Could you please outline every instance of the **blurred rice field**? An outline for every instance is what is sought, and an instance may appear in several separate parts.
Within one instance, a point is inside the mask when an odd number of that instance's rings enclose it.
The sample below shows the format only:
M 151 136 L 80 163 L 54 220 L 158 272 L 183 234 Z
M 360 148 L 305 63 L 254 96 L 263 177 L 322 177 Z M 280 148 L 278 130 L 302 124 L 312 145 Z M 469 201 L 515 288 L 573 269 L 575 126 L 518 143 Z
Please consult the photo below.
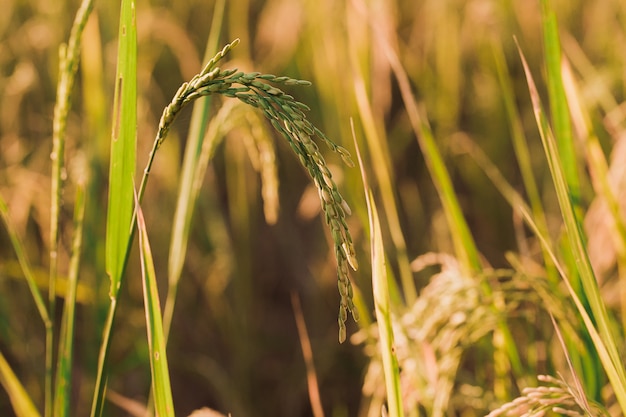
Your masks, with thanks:
M 537 375 L 567 372 L 568 367 L 545 306 L 548 302 L 573 336 L 581 325 L 564 287 L 550 279 L 536 238 L 484 171 L 487 165 L 475 155 L 484 153 L 498 173 L 526 199 L 529 193 L 516 151 L 515 135 L 527 145 L 528 159 L 550 236 L 557 241 L 562 232 L 562 220 L 536 123 L 515 39 L 520 44 L 543 97 L 547 97 L 540 0 L 227 0 L 218 45 L 242 39 L 220 66 L 311 80 L 312 86 L 285 87 L 286 92 L 311 107 L 308 117 L 327 136 L 356 155 L 351 119 L 381 218 L 388 272 L 397 284 L 392 300 L 397 308 L 396 351 L 403 370 L 402 385 L 406 414 L 473 416 L 484 415 L 538 383 Z M 168 354 L 176 414 L 183 417 L 204 406 L 234 416 L 313 416 L 307 375 L 292 297 L 298 295 L 310 343 L 323 416 L 381 416 L 383 382 L 375 347 L 377 330 L 368 326 L 374 316 L 367 209 L 361 173 L 320 144 L 339 189 L 353 212 L 347 219 L 361 268 L 350 275 L 367 315 L 358 322 L 347 320 L 348 341 L 337 343 L 337 274 L 333 245 L 315 187 L 287 145 L 262 118 L 247 113 L 244 124 L 232 126 L 210 162 L 196 206 L 169 339 Z M 52 120 L 59 72 L 59 46 L 67 41 L 78 1 L 3 0 L 0 15 L 0 195 L 8 203 L 11 222 L 24 244 L 38 282 L 45 288 L 49 266 Z M 81 174 L 88 177 L 85 229 L 79 283 L 71 415 L 89 414 L 101 333 L 107 310 L 109 283 L 104 266 L 104 242 L 119 3 L 98 1 L 83 34 L 82 55 L 67 128 L 65 185 L 60 220 L 58 303 L 62 303 L 70 253 L 75 187 Z M 624 186 L 626 106 L 626 2 L 618 0 L 553 0 L 562 46 L 588 122 L 602 149 L 622 215 L 626 206 Z M 138 167 L 145 166 L 162 111 L 182 83 L 200 71 L 215 6 L 214 0 L 136 1 L 138 41 Z M 44 339 L 42 326 L 4 226 L 0 230 L 0 349 L 37 406 L 43 408 Z M 133 415 L 127 404 L 145 406 L 150 394 L 150 377 L 138 253 L 133 252 L 120 298 L 109 372 L 107 416 Z M 191 110 L 184 109 L 157 155 L 142 204 L 163 299 L 167 288 L 168 252 Z M 430 127 L 484 266 L 475 281 L 467 281 L 455 258 L 454 240 L 388 54 L 393 49 L 408 77 L 416 105 Z M 585 138 L 573 118 L 588 251 L 619 340 L 623 340 L 620 253 L 586 161 Z M 250 132 L 256 128 L 274 137 L 278 191 L 268 196 L 250 145 Z M 602 372 L 591 366 L 585 386 L 589 397 L 605 404 L 613 416 L 615 400 Z M 519 370 L 503 359 L 498 320 L 506 320 L 521 360 Z M 494 288 L 488 300 L 502 302 L 499 314 L 479 309 L 486 299 L 472 298 L 479 281 Z M 437 398 L 433 374 L 449 372 L 449 398 Z M 0 415 L 14 415 L 8 396 L 0 389 Z M 511 120 L 503 85 L 508 86 L 517 119 Z M 213 116 L 230 99 L 213 101 Z M 431 368 L 447 357 L 457 366 Z M 465 322 L 465 333 L 454 333 Z

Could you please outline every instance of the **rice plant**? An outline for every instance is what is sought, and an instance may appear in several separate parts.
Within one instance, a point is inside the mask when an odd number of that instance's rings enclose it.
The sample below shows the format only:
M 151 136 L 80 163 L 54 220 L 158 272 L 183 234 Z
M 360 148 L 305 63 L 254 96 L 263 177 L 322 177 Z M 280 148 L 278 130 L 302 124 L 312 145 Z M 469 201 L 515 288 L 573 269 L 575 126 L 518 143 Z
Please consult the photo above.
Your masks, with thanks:
M 191 2 L 50 3 L 39 0 L 7 0 L 0 22 L 0 380 L 0 414 L 24 416 L 102 415 L 369 416 L 623 415 L 626 405 L 623 357 L 626 313 L 623 180 L 624 94 L 624 6 L 619 2 L 513 1 L 287 0 Z M 359 155 L 355 170 L 350 153 Z

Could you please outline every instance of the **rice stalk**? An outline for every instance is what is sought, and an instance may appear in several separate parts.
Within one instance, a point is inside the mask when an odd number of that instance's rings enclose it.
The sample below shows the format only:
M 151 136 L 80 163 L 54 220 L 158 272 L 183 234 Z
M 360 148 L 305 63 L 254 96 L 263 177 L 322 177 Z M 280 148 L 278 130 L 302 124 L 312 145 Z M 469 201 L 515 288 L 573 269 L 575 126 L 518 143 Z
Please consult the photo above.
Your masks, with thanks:
M 79 177 L 75 200 L 74 225 L 74 236 L 72 244 L 72 255 L 70 261 L 67 288 L 64 303 L 59 340 L 58 358 L 56 372 L 54 403 L 53 409 L 55 417 L 70 416 L 70 396 L 72 380 L 75 321 L 79 268 L 83 243 L 83 231 L 86 201 L 85 184 L 86 180 L 84 172 L 78 172 Z M 84 170 L 85 166 L 78 168 Z
M 372 287 L 376 320 L 375 327 L 378 331 L 379 342 L 377 352 L 381 359 L 382 364 L 384 384 L 386 389 L 386 408 L 383 403 L 382 412 L 385 416 L 388 408 L 392 416 L 404 417 L 404 406 L 402 400 L 403 395 L 400 380 L 400 366 L 396 355 L 394 330 L 393 325 L 394 321 L 390 293 L 392 282 L 387 275 L 387 265 L 382 237 L 382 232 L 378 213 L 371 188 L 369 184 L 354 130 L 354 125 L 351 119 L 351 125 L 365 193 L 368 212 L 368 223 L 370 231 L 370 251 L 372 270 Z
M 539 416 L 551 412 L 562 415 L 574 417 L 583 417 L 610 416 L 601 406 L 594 403 L 589 403 L 591 407 L 587 407 L 586 401 L 589 401 L 580 397 L 579 393 L 562 379 L 547 375 L 540 375 L 536 378 L 545 385 L 534 387 L 529 387 L 524 389 L 521 396 L 512 401 L 505 404 L 489 413 L 486 417 L 492 417 L 507 416 L 511 417 L 518 416 Z
M 65 140 L 67 121 L 75 78 L 79 63 L 81 40 L 85 25 L 93 7 L 93 0 L 83 0 L 77 12 L 72 26 L 68 43 L 60 45 L 59 56 L 59 76 L 53 121 L 52 150 L 50 157 L 52 162 L 51 184 L 50 219 L 50 247 L 49 251 L 50 263 L 50 270 L 48 294 L 48 306 L 51 316 L 55 315 L 56 288 L 58 268 L 59 215 L 61 204 L 61 194 L 63 186 L 63 172 L 65 168 Z M 54 335 L 52 327 L 46 329 L 46 336 L 44 404 L 45 404 L 44 416 L 51 417 L 53 410 L 53 355 Z
M 290 86 L 311 84 L 307 81 L 269 74 L 239 72 L 235 69 L 222 70 L 217 64 L 240 40 L 236 40 L 226 46 L 211 59 L 200 73 L 181 86 L 163 113 L 138 192 L 138 200 L 142 199 L 156 153 L 167 134 L 174 120 L 184 106 L 201 97 L 216 94 L 238 99 L 244 103 L 259 109 L 289 144 L 313 179 L 321 200 L 326 222 L 330 226 L 338 268 L 338 285 L 341 299 L 338 322 L 341 342 L 345 341 L 345 322 L 348 312 L 352 313 L 354 319 L 358 321 L 358 315 L 352 300 L 353 291 L 348 274 L 348 267 L 358 268 L 353 242 L 345 220 L 346 214 L 350 214 L 350 209 L 339 192 L 324 159 L 312 137 L 316 136 L 324 141 L 332 151 L 337 152 L 348 166 L 354 166 L 347 150 L 331 141 L 307 119 L 304 112 L 309 110 L 308 106 L 296 100 L 268 82 Z
M 417 272 L 430 265 L 442 264 L 441 272 L 433 276 L 414 304 L 403 308 L 396 306 L 390 331 L 393 335 L 393 355 L 396 359 L 400 370 L 398 376 L 402 394 L 401 408 L 410 414 L 421 408 L 427 411 L 428 415 L 437 416 L 445 415 L 463 351 L 479 339 L 495 329 L 498 319 L 488 305 L 490 301 L 485 298 L 476 279 L 463 274 L 459 263 L 452 256 L 439 254 L 424 254 L 414 261 L 411 267 Z M 377 398 L 386 396 L 381 390 L 388 377 L 386 366 L 382 360 L 386 351 L 383 337 L 385 322 L 380 321 L 368 329 L 363 329 L 352 337 L 353 343 L 366 342 L 376 349 L 365 349 L 370 361 L 364 383 L 364 394 Z M 387 388 L 387 397 L 394 393 Z

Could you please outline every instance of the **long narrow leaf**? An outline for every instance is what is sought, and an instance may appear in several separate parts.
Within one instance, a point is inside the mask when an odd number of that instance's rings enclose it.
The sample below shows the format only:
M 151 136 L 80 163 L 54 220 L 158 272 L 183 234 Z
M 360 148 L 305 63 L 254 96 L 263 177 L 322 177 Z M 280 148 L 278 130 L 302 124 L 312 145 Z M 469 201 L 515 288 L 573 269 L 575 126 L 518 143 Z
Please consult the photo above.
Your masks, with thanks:
M 570 195 L 563 167 L 563 162 L 560 157 L 556 142 L 545 116 L 534 80 L 524 56 L 518 45 L 519 52 L 526 76 L 537 124 L 548 162 L 565 226 L 572 257 L 575 259 L 577 271 L 580 276 L 585 295 L 589 302 L 592 318 L 588 321 L 585 314 L 581 313 L 591 337 L 595 331 L 595 325 L 603 346 L 599 346 L 595 338 L 594 342 L 622 409 L 626 411 L 626 374 L 618 351 L 616 342 L 610 326 L 610 322 L 605 305 L 601 297 L 595 276 L 586 251 L 581 230 L 575 214 L 575 208 Z
M 0 383 L 6 391 L 14 411 L 17 417 L 39 417 L 40 415 L 32 401 L 26 390 L 17 377 L 4 357 L 4 356 L 0 351 Z
M 155 404 L 155 409 L 158 417 L 174 416 L 174 410 L 166 352 L 166 339 L 164 334 L 158 290 L 154 265 L 143 214 L 139 205 L 137 205 L 137 225 L 139 233 L 139 239 L 145 312 L 152 381 L 152 392 Z
M 101 343 L 91 416 L 96 417 L 102 414 L 107 377 L 106 372 L 113 325 L 117 304 L 117 296 L 130 247 L 132 236 L 133 200 L 136 151 L 136 132 L 137 114 L 136 110 L 137 88 L 136 83 L 137 51 L 136 10 L 134 0 L 122 0 L 121 5 L 116 81 L 113 111 L 113 123 L 109 180 L 109 197 L 107 214 L 106 247 L 106 268 L 111 281 L 110 290 L 111 301 L 103 332 L 103 338 Z
M 354 91 L 360 119 L 363 126 L 368 151 L 372 161 L 371 166 L 382 195 L 382 205 L 389 231 L 395 250 L 398 261 L 400 281 L 402 285 L 403 295 L 406 303 L 410 305 L 414 303 L 417 297 L 417 293 L 412 272 L 410 270 L 406 244 L 401 225 L 398 207 L 394 193 L 395 188 L 388 147 L 388 141 L 377 128 L 371 101 L 368 97 L 363 73 L 353 46 L 351 57 L 352 64 L 355 69 L 354 80 Z
M 115 299 L 120 285 L 121 277 L 125 262 L 128 241 L 131 234 L 131 223 L 133 215 L 133 183 L 135 171 L 136 151 L 136 137 L 137 115 L 136 107 L 137 93 L 137 48 L 135 12 L 135 0 L 122 0 L 120 23 L 115 94 L 113 110 L 113 127 L 111 145 L 111 154 L 109 178 L 109 196 L 107 218 L 106 241 L 106 268 L 111 280 L 110 296 Z
M 83 0 L 75 17 L 67 45 L 62 45 L 60 49 L 59 76 L 53 122 L 51 186 L 50 219 L 50 271 L 48 293 L 48 306 L 51 317 L 55 315 L 56 305 L 56 287 L 58 275 L 58 266 L 59 216 L 61 205 L 61 198 L 63 177 L 62 173 L 65 168 L 65 145 L 67 120 L 71 104 L 71 99 L 80 57 L 80 50 L 82 35 L 88 18 L 93 8 L 93 0 Z M 51 328 L 46 334 L 46 352 L 45 357 L 46 369 L 44 395 L 45 399 L 45 416 L 51 417 L 53 408 L 53 389 L 52 378 L 54 334 Z
M 380 341 L 380 347 L 386 384 L 388 409 L 391 416 L 402 417 L 404 413 L 402 402 L 402 393 L 400 385 L 399 365 L 394 350 L 394 337 L 393 332 L 386 261 L 382 241 L 382 234 L 378 214 L 371 190 L 368 190 L 367 197 L 368 209 L 371 234 L 371 242 L 372 282 L 376 317 L 378 325 Z
M 367 178 L 356 137 L 354 137 L 355 146 L 361 172 L 366 199 L 370 232 L 370 242 L 372 273 L 372 283 L 375 312 L 379 333 L 379 346 L 383 364 L 383 369 L 387 395 L 387 403 L 390 415 L 396 417 L 402 417 L 404 413 L 400 383 L 399 366 L 394 347 L 394 338 L 391 313 L 391 308 L 388 276 L 381 228 L 378 213 Z
M 533 231 L 539 239 L 544 249 L 549 255 L 562 278 L 583 320 L 609 378 L 622 412 L 622 414 L 626 414 L 626 386 L 624 383 L 624 368 L 617 357 L 618 361 L 611 352 L 611 348 L 605 343 L 602 336 L 595 327 L 594 323 L 574 289 L 570 284 L 564 269 L 561 265 L 550 243 L 548 238 L 537 226 L 532 217 L 529 210 L 523 205 L 520 205 L 515 208 L 521 214 L 525 221 Z
M 550 108 L 554 135 L 563 164 L 565 179 L 569 188 L 572 201 L 576 212 L 580 212 L 580 188 L 577 167 L 577 160 L 574 149 L 568 104 L 563 84 L 561 69 L 561 51 L 556 14 L 550 9 L 550 0 L 541 0 L 543 34 Z

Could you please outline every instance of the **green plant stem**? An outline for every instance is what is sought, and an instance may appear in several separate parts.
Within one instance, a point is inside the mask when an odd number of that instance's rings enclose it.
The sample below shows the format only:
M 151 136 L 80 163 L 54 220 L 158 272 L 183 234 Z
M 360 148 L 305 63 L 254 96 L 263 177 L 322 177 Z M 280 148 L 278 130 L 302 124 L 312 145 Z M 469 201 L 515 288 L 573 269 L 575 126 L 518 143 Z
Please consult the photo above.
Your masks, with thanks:
M 117 308 L 117 298 L 111 298 L 111 300 L 105 323 L 103 329 L 103 335 L 98 360 L 98 366 L 95 385 L 95 389 L 92 404 L 91 413 L 91 417 L 98 417 L 102 415 L 102 411 L 104 407 L 105 394 L 108 378 L 107 368 L 108 364 L 108 358 L 111 342 L 113 325 Z
M 77 287 L 81 254 L 85 207 L 85 187 L 84 183 L 77 188 L 74 221 L 75 229 L 68 278 L 67 292 L 65 298 L 59 341 L 59 355 L 56 378 L 56 392 L 54 400 L 54 417 L 69 416 L 70 408 L 70 393 L 72 369 L 72 360 L 74 344 L 73 340 L 75 324 L 75 314 Z
M 353 137 L 365 193 L 368 216 L 368 223 L 370 231 L 370 251 L 372 270 L 372 287 L 375 311 L 379 336 L 379 347 L 383 365 L 383 371 L 389 412 L 392 417 L 404 417 L 404 408 L 402 402 L 402 392 L 400 382 L 400 370 L 397 357 L 394 348 L 394 336 L 390 297 L 390 282 L 388 278 L 385 254 L 382 238 L 382 233 L 377 209 L 367 177 L 352 124 Z
M 57 99 L 54 111 L 52 147 L 51 157 L 52 163 L 51 185 L 50 224 L 50 269 L 48 299 L 50 315 L 54 316 L 55 309 L 56 285 L 58 270 L 58 240 L 59 214 L 61 203 L 61 194 L 63 177 L 66 124 L 70 107 L 71 93 L 73 89 L 80 56 L 80 46 L 83 30 L 93 7 L 93 0 L 83 0 L 76 14 L 67 45 L 62 45 L 59 52 L 60 64 L 60 76 L 57 88 Z M 44 390 L 45 404 L 44 417 L 51 417 L 53 409 L 53 356 L 54 335 L 53 330 L 46 331 L 45 378 L 45 386 Z

